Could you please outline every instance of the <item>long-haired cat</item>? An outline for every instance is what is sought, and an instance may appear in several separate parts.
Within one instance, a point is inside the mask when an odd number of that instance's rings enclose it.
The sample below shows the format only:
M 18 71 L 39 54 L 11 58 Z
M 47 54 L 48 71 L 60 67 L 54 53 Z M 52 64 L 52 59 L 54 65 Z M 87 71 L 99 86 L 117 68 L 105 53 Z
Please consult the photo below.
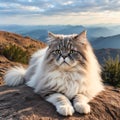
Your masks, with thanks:
M 97 95 L 102 89 L 103 91 L 103 85 L 101 81 L 101 75 L 100 77 L 101 70 L 97 60 L 94 54 L 91 46 L 86 37 L 86 33 L 84 30 L 83 32 L 77 35 L 76 34 L 70 35 L 60 35 L 51 33 L 47 34 L 49 35 L 48 47 L 38 51 L 32 56 L 27 69 L 25 69 L 22 67 L 15 67 L 8 71 L 5 76 L 5 81 L 7 85 L 12 86 L 16 86 L 25 82 L 30 87 L 34 88 L 35 93 L 37 93 L 41 95 L 41 96 L 45 98 L 45 100 L 51 103 L 55 106 L 58 113 L 65 116 L 71 115 L 76 111 L 80 113 L 84 113 L 86 114 L 90 112 L 90 106 L 88 103 L 91 99 Z

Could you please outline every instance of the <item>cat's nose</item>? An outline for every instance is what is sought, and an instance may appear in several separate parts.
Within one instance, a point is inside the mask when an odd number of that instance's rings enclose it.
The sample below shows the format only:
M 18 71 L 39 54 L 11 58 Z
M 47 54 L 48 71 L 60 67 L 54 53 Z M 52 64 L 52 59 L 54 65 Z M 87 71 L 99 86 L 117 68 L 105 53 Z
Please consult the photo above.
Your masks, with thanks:
M 62 56 L 64 55 L 61 56 L 65 59 L 67 56 L 67 55 Z
M 62 57 L 65 59 L 68 55 L 67 51 L 66 53 L 65 51 L 63 54 L 62 52 Z

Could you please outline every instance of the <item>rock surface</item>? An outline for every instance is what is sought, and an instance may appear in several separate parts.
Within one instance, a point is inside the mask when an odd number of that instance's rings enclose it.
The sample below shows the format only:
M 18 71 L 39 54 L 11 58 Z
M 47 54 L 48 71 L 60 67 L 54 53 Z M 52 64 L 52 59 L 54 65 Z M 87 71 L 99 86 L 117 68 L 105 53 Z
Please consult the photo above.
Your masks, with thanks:
M 90 113 L 87 115 L 80 114 L 78 113 L 74 113 L 74 115 L 70 117 L 64 117 L 60 115 L 56 112 L 55 107 L 53 106 L 49 103 L 45 101 L 38 95 L 34 93 L 32 89 L 24 85 L 23 85 L 16 87 L 10 87 L 3 85 L 4 86 L 0 86 L 0 120 L 50 120 L 54 119 L 58 120 L 120 120 L 120 89 L 116 89 L 110 86 L 106 86 L 105 89 L 105 91 L 101 92 L 98 96 L 89 103 L 91 107 L 91 113 Z

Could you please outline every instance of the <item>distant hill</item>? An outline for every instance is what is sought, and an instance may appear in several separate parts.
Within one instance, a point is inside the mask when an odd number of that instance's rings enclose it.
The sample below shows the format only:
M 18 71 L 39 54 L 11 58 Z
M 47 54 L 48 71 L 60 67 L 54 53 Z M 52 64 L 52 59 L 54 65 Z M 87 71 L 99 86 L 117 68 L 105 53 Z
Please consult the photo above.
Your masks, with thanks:
M 84 30 L 86 30 L 86 28 L 85 27 L 81 25 L 78 25 L 74 26 L 70 25 L 68 26 L 64 26 L 66 27 L 59 29 L 59 27 L 57 31 L 53 31 L 56 33 L 61 34 L 75 34 L 73 33 L 78 34 Z
M 30 53 L 31 54 L 38 49 L 42 48 L 46 46 L 45 43 L 44 43 L 40 41 L 34 40 L 36 39 L 31 39 L 31 38 L 27 36 L 23 37 L 24 36 L 20 35 L 17 34 L 4 31 L 0 31 L 0 54 L 4 48 L 5 47 L 9 46 L 10 45 L 15 45 L 19 47 L 25 51 L 27 50 L 29 54 Z
M 118 35 L 106 37 L 100 37 L 95 40 L 91 42 L 93 47 L 96 49 L 109 48 L 120 48 L 120 34 Z
M 48 37 L 48 31 L 43 29 L 38 29 L 24 33 L 21 34 L 24 36 L 31 36 L 29 37 L 34 38 L 38 40 L 43 40 L 41 41 L 46 42 L 46 38 Z
M 48 37 L 48 31 L 50 31 L 57 34 L 74 34 L 72 33 L 78 34 L 87 28 L 83 27 L 84 26 L 74 26 L 68 25 L 66 26 L 40 26 L 39 30 L 37 27 L 37 29 L 33 29 L 29 31 L 25 32 L 22 32 L 20 33 L 24 36 L 26 36 L 26 35 L 36 39 L 41 40 L 45 42 L 46 42 L 46 38 Z
M 90 26 L 74 25 L 36 25 L 26 26 L 22 25 L 24 26 L 18 25 L 3 25 L 5 26 L 0 25 L 0 30 L 8 31 L 13 32 L 20 34 L 24 36 L 30 36 L 32 38 L 44 41 L 45 42 L 46 42 L 47 34 L 48 30 L 49 31 L 60 34 L 74 34 L 72 33 L 79 34 L 81 31 L 86 30 L 87 30 L 88 39 L 91 41 L 93 41 L 97 38 L 101 37 L 102 36 L 104 37 L 111 36 L 115 35 L 120 34 L 120 26 L 113 26 L 115 27 L 109 26 Z
M 31 29 L 30 31 L 26 32 L 21 32 L 22 35 L 26 35 L 39 40 L 40 39 L 42 39 L 45 43 L 46 41 L 48 31 L 50 31 L 57 34 L 78 34 L 84 30 L 87 30 L 87 36 L 90 41 L 94 41 L 97 38 L 103 36 L 108 36 L 113 34 L 114 35 L 113 31 L 111 29 L 104 27 L 85 27 L 81 25 L 71 26 L 73 25 L 67 25 L 63 26 L 40 26 L 39 28 L 35 29 Z
M 106 37 L 107 36 L 114 35 L 114 33 L 112 29 L 105 27 L 88 27 L 87 29 L 88 33 L 87 31 L 88 39 L 91 41 L 93 41 L 97 38 L 102 36 Z
M 114 58 L 113 59 L 118 55 L 120 56 L 120 49 L 115 49 L 109 48 L 107 49 L 101 49 L 95 50 L 95 53 L 100 64 L 104 64 L 105 60 L 106 60 L 110 57 Z

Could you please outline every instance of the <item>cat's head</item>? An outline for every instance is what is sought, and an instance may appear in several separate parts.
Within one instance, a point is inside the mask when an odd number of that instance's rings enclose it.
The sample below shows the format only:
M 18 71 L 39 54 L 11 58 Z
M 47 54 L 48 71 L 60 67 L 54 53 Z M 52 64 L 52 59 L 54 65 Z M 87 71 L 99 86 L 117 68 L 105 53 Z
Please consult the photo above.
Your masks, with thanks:
M 80 66 L 85 67 L 85 65 L 87 61 L 86 54 L 85 55 L 87 45 L 88 43 L 86 36 L 86 31 L 83 31 L 83 32 L 79 34 L 67 35 L 62 35 L 54 34 L 50 32 L 48 34 L 49 38 L 48 42 L 49 46 L 47 53 L 47 59 L 49 62 L 49 64 L 51 64 L 63 69 L 68 69 L 72 68 L 76 66 Z

